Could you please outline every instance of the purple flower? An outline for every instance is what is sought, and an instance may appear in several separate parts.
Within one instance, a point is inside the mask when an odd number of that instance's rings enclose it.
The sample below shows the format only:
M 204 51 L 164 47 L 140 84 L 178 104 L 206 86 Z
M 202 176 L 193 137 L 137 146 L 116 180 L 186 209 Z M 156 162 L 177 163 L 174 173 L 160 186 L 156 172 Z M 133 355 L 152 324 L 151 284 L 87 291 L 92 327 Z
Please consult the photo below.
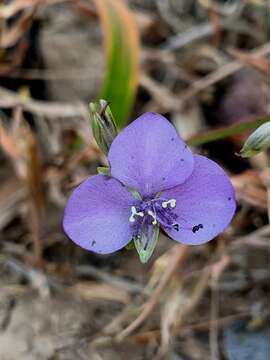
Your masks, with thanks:
M 173 239 L 182 244 L 199 245 L 207 242 L 223 231 L 230 222 L 234 214 L 236 206 L 234 190 L 228 177 L 219 165 L 203 156 L 193 154 L 176 132 L 174 128 L 163 116 L 153 113 L 146 113 L 133 122 L 117 135 L 110 148 L 108 156 L 112 177 L 101 175 L 91 176 L 74 190 L 66 206 L 63 223 L 66 234 L 77 244 L 83 248 L 102 254 L 112 253 L 124 247 L 133 239 L 142 261 L 146 262 L 152 254 L 161 228 Z

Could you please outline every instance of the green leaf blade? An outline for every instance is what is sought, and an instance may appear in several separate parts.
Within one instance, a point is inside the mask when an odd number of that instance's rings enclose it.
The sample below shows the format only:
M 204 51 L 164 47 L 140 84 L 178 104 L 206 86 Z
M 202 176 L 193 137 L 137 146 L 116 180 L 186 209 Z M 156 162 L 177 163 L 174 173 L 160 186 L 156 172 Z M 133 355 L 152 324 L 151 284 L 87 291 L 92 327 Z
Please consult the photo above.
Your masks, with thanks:
M 139 34 L 135 22 L 131 13 L 122 0 L 95 0 L 96 5 L 100 15 L 104 31 L 107 57 L 107 68 L 105 77 L 101 92 L 99 97 L 109 101 L 113 113 L 115 117 L 118 128 L 122 128 L 125 124 L 134 102 L 138 84 L 139 62 Z

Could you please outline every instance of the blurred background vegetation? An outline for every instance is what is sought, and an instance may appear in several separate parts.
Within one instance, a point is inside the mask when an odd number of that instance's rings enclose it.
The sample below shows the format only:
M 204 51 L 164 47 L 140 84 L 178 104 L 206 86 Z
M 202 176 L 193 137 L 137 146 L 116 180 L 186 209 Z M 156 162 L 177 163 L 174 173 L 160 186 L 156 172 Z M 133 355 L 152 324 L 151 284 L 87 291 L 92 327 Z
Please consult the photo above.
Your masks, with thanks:
M 1 0 L 0 5 L 0 291 L 0 360 L 101 360 L 138 359 L 201 360 L 270 360 L 269 296 L 270 292 L 270 226 L 270 159 L 267 151 L 247 160 L 237 156 L 251 130 L 270 119 L 270 11 L 269 1 L 265 0 L 46 0 Z M 230 227 L 216 239 L 204 246 L 187 248 L 175 245 L 162 234 L 152 260 L 146 265 L 141 265 L 135 251 L 123 250 L 110 256 L 101 256 L 81 250 L 64 236 L 61 225 L 64 207 L 71 190 L 88 176 L 96 174 L 96 166 L 106 166 L 106 158 L 98 148 L 91 133 L 88 104 L 99 98 L 109 100 L 119 130 L 145 111 L 158 112 L 168 117 L 182 137 L 196 150 L 220 163 L 230 175 L 237 194 L 238 211 Z

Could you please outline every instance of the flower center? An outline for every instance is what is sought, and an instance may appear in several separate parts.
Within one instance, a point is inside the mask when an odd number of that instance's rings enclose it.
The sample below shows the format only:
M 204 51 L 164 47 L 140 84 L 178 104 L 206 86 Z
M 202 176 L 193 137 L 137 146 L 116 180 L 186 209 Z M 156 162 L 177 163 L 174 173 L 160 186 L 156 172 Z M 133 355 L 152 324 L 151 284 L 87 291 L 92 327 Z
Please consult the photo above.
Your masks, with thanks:
M 129 221 L 135 229 L 135 235 L 138 236 L 143 225 L 155 225 L 159 224 L 165 228 L 170 228 L 172 227 L 177 230 L 179 229 L 178 224 L 176 224 L 177 215 L 172 210 L 176 205 L 176 199 L 165 200 L 167 199 L 156 198 L 151 200 L 143 201 L 139 204 L 131 207 L 131 215 Z
M 156 198 L 149 200 L 144 200 L 131 207 L 131 214 L 129 218 L 129 221 L 132 228 L 132 238 L 136 248 L 140 256 L 141 261 L 144 262 L 148 261 L 157 243 L 159 231 L 159 226 L 166 230 L 173 230 L 178 231 L 182 229 L 188 230 L 194 233 L 203 229 L 203 224 L 193 225 L 190 227 L 187 221 L 183 218 L 178 219 L 179 216 L 175 213 L 174 209 L 176 206 L 176 199 L 168 199 Z M 179 219 L 184 226 L 178 224 Z
M 173 229 L 179 232 L 180 228 L 178 221 L 178 216 L 173 210 L 176 206 L 176 199 L 170 199 L 168 200 L 160 198 L 150 200 L 145 200 L 136 205 L 131 207 L 131 214 L 129 220 L 133 229 L 133 238 L 140 238 L 142 235 L 143 229 L 150 226 L 160 225 L 162 227 L 166 229 Z M 203 224 L 187 225 L 187 219 L 181 218 L 181 222 L 186 223 L 183 227 L 181 224 L 181 229 L 189 230 L 195 233 L 203 229 Z

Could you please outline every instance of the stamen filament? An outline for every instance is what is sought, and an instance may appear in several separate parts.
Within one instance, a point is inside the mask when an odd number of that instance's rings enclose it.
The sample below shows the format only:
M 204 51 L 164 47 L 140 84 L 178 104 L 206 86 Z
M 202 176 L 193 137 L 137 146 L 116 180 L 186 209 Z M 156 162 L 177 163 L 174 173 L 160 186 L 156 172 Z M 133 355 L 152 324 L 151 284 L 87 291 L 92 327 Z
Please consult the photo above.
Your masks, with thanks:
M 130 222 L 134 223 L 135 221 L 135 216 L 145 217 L 144 216 L 144 212 L 141 211 L 137 212 L 137 210 L 135 206 L 132 206 L 131 209 L 131 215 L 129 219 L 129 223 Z
M 153 218 L 152 224 L 155 225 L 157 224 L 157 220 L 156 215 L 152 212 L 154 211 L 148 210 L 148 214 Z

